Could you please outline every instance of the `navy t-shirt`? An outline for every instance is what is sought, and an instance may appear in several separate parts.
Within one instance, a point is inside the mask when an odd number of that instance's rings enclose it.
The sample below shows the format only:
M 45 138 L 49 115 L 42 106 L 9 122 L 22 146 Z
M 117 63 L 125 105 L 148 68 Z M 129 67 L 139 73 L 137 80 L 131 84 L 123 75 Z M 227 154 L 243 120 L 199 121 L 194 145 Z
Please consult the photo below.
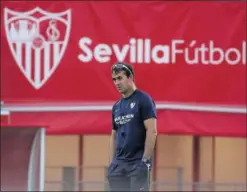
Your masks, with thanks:
M 113 129 L 117 131 L 116 146 L 116 154 L 114 160 L 122 160 L 133 161 L 142 159 L 144 151 L 145 145 L 146 133 L 146 129 L 144 123 L 144 121 L 150 118 L 156 118 L 156 109 L 155 104 L 151 97 L 146 93 L 142 91 L 137 89 L 127 98 L 123 98 L 119 101 L 114 104 L 112 111 L 112 119 Z

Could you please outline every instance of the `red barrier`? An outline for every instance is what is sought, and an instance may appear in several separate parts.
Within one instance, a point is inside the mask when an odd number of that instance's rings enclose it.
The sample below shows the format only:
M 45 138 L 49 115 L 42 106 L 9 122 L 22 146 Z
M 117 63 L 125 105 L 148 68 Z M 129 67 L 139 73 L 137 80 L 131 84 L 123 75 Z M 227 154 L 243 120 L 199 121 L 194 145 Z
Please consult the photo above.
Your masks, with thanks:
M 10 122 L 10 112 L 6 110 L 2 110 L 1 108 L 1 124 L 9 124 Z

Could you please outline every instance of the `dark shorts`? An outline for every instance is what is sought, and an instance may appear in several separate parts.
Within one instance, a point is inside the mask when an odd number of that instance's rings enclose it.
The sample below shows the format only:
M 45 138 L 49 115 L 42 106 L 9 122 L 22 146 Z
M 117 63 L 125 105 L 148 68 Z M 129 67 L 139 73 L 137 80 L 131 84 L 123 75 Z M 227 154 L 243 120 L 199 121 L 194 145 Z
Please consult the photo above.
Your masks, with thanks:
M 140 164 L 138 163 L 113 163 L 109 166 L 108 173 L 108 179 L 110 191 L 149 191 L 150 177 L 150 171 L 148 168 L 140 170 L 138 166 Z

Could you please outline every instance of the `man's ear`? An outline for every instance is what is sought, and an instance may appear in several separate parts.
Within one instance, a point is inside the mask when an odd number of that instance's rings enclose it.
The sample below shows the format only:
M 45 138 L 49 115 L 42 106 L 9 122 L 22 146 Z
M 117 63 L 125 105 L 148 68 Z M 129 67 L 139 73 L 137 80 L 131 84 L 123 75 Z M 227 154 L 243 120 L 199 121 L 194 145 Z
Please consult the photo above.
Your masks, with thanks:
M 130 77 L 133 81 L 134 83 L 135 81 L 134 76 L 132 75 L 130 75 Z
M 129 75 L 128 78 L 134 80 L 133 75 Z

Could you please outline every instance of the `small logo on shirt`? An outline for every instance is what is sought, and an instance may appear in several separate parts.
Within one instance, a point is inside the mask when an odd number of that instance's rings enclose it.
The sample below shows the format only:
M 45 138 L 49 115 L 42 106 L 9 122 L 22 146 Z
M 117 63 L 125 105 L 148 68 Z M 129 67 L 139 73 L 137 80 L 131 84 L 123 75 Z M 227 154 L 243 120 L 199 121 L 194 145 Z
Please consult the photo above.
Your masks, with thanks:
M 130 105 L 131 109 L 135 106 L 135 103 L 133 101 Z

